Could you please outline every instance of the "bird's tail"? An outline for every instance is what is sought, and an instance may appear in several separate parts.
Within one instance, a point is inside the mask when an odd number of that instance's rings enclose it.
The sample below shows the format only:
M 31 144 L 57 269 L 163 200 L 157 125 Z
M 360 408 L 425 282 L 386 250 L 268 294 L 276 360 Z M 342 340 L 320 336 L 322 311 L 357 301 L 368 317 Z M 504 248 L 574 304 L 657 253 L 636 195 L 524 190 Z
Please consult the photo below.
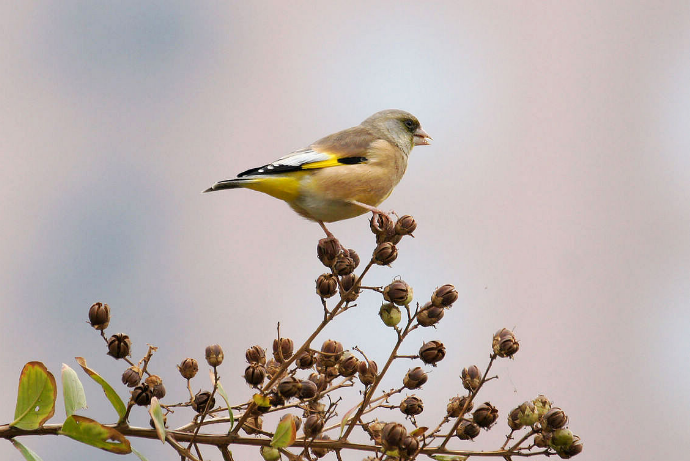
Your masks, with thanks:
M 220 181 L 216 183 L 209 188 L 203 191 L 203 193 L 227 189 L 243 188 L 247 187 L 251 183 L 255 181 L 255 180 L 247 178 L 234 178 L 236 179 L 231 179 Z

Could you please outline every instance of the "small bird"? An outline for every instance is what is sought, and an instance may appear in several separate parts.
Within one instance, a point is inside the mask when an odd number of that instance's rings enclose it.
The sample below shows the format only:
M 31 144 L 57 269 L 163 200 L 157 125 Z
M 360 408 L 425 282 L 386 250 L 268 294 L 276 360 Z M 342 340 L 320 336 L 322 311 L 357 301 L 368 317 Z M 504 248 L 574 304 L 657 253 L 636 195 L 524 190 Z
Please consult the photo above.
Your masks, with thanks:
M 429 145 L 432 138 L 423 130 L 417 118 L 408 112 L 393 109 L 378 112 L 366 119 L 359 125 L 327 136 L 302 149 L 293 152 L 269 164 L 241 172 L 236 178 L 219 181 L 203 192 L 208 192 L 226 189 L 245 188 L 262 192 L 284 201 L 296 212 L 307 219 L 318 222 L 329 238 L 333 236 L 324 224 L 351 218 L 369 212 L 386 214 L 377 208 L 390 194 L 405 173 L 409 154 L 415 145 Z

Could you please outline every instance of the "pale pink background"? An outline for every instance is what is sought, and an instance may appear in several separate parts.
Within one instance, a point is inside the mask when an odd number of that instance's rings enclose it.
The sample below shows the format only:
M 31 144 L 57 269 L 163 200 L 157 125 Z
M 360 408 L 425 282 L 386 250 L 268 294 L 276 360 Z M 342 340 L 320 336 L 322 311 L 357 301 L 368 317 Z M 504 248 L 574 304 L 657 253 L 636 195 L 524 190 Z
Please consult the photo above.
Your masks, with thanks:
M 55 374 L 78 354 L 116 384 L 123 367 L 104 355 L 104 344 L 85 322 L 88 307 L 97 300 L 108 302 L 115 313 L 108 333 L 128 332 L 140 357 L 149 342 L 161 347 L 151 366 L 166 380 L 171 403 L 185 391 L 174 365 L 187 355 L 202 359 L 204 346 L 218 341 L 228 357 L 220 370 L 226 387 L 237 402 L 252 394 L 241 380 L 246 346 L 270 344 L 279 321 L 282 333 L 300 342 L 322 315 L 312 282 L 323 269 L 314 257 L 320 227 L 296 216 L 282 203 L 246 190 L 200 195 L 209 184 L 285 154 L 331 132 L 351 126 L 380 109 L 399 108 L 414 112 L 434 139 L 433 146 L 414 149 L 406 178 L 383 207 L 414 215 L 420 223 L 416 239 L 403 241 L 395 265 L 373 271 L 369 284 L 385 284 L 398 274 L 412 285 L 421 303 L 441 283 L 455 283 L 461 298 L 436 331 L 419 331 L 405 352 L 414 353 L 423 340 L 440 339 L 449 352 L 420 395 L 427 405 L 419 423 L 433 425 L 448 399 L 460 390 L 458 375 L 464 366 L 487 363 L 491 334 L 500 327 L 513 327 L 523 344 L 515 360 L 496 363 L 500 380 L 489 382 L 483 396 L 501 409 L 499 426 L 470 443 L 451 446 L 490 450 L 502 442 L 506 413 L 515 405 L 544 392 L 566 411 L 586 447 L 579 460 L 687 460 L 690 371 L 688 364 L 690 313 L 690 4 L 685 1 L 577 1 L 377 2 L 3 2 L 0 6 L 0 204 L 0 356 L 4 372 L 0 384 L 0 422 L 12 421 L 18 372 L 27 360 L 43 360 Z M 378 297 L 369 294 L 324 335 L 361 348 L 381 362 L 394 335 L 377 320 Z M 24 440 L 46 460 L 115 459 L 110 455 L 60 437 Z M 344 243 L 365 255 L 373 248 L 365 217 L 331 226 Z M 96 385 L 83 379 L 91 408 L 83 414 L 110 422 L 114 416 Z M 151 459 L 171 459 L 173 452 L 157 442 L 134 442 Z M 8 442 L 0 444 L 1 459 L 22 459 Z M 255 449 L 235 451 L 237 459 L 258 459 Z M 195 390 L 209 385 L 204 370 L 194 382 Z M 138 411 L 133 422 L 144 426 L 149 419 Z M 411 363 L 402 363 L 394 371 L 401 375 Z M 53 423 L 64 417 L 61 403 Z M 170 418 L 179 425 L 186 412 Z

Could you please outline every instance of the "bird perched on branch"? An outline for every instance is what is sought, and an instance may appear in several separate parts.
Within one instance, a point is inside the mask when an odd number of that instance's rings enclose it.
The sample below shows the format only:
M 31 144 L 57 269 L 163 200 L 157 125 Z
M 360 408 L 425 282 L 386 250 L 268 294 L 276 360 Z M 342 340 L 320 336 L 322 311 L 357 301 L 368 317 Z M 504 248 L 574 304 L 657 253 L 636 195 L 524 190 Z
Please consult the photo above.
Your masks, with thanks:
M 423 130 L 417 118 L 410 113 L 400 110 L 384 110 L 369 117 L 359 125 L 327 136 L 302 149 L 296 151 L 269 164 L 242 172 L 236 178 L 220 181 L 203 192 L 240 188 L 256 190 L 285 201 L 292 209 L 305 218 L 318 222 L 329 237 L 333 237 L 324 224 L 358 216 L 367 212 L 384 213 L 376 207 L 387 198 L 405 173 L 408 157 L 414 145 L 429 145 L 432 138 Z

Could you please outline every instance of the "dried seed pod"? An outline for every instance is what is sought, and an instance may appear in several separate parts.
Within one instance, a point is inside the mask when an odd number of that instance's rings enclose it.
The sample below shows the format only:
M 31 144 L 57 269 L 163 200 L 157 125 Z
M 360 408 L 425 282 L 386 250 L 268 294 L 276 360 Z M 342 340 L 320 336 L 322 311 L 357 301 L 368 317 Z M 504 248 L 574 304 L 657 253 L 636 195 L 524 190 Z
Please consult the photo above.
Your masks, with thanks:
M 141 370 L 136 366 L 131 366 L 124 371 L 122 377 L 122 382 L 128 387 L 134 387 L 140 383 L 141 379 Z
M 341 252 L 341 246 L 338 240 L 334 237 L 320 239 L 317 246 L 317 256 L 324 266 L 331 268 L 335 262 L 336 259 Z
M 436 324 L 443 318 L 444 314 L 444 308 L 435 306 L 430 302 L 428 302 L 420 309 L 417 315 L 417 321 L 421 327 L 427 327 L 432 326 Z
M 90 307 L 88 315 L 89 317 L 89 322 L 93 328 L 101 331 L 106 329 L 109 324 L 110 318 L 110 309 L 108 305 L 100 302 L 96 302 Z
M 390 327 L 394 327 L 399 324 L 402 318 L 402 314 L 400 309 L 392 303 L 383 303 L 380 309 L 379 315 L 385 325 Z
M 404 437 L 400 445 L 399 449 L 400 455 L 404 458 L 410 458 L 416 453 L 419 448 L 419 440 L 416 438 L 409 435 Z
M 550 432 L 565 427 L 568 421 L 568 418 L 564 412 L 564 411 L 557 407 L 553 407 L 545 413 L 541 419 L 543 431 Z
M 330 449 L 324 447 L 320 447 L 312 445 L 311 448 L 311 453 L 317 458 L 321 458 L 325 456 L 330 450 Z M 328 441 L 332 439 L 326 434 L 322 434 L 313 439 L 316 441 Z
M 318 388 L 317 384 L 312 381 L 308 380 L 300 380 L 300 385 L 299 400 L 308 400 L 313 398 L 318 395 Z
M 315 355 L 313 351 L 308 350 L 303 352 L 296 358 L 295 363 L 298 368 L 303 369 L 309 369 L 313 367 L 316 361 Z
M 360 382 L 366 386 L 373 384 L 375 382 L 378 370 L 376 362 L 363 360 L 358 363 L 358 375 Z
M 131 356 L 131 341 L 128 335 L 121 333 L 112 335 L 107 342 L 108 351 L 108 355 L 109 355 L 117 359 L 121 359 L 127 356 Z
M 508 415 L 508 420 L 507 418 L 508 426 L 513 430 L 518 430 L 524 427 L 524 424 L 520 420 L 519 408 L 514 408 Z
M 417 224 L 415 220 L 412 216 L 408 215 L 404 215 L 398 219 L 395 225 L 395 233 L 402 236 L 407 235 L 411 235 L 417 229 Z
M 248 418 L 243 425 L 242 428 L 246 434 L 250 435 L 254 435 L 259 433 L 262 429 L 263 423 L 263 418 L 258 415 L 253 415 Z
M 133 402 L 137 405 L 141 406 L 145 406 L 149 405 L 153 396 L 152 391 L 149 386 L 144 383 L 138 385 L 132 390 L 131 397 Z
M 494 353 L 500 357 L 512 357 L 519 349 L 519 343 L 513 333 L 513 332 L 505 328 L 495 332 L 492 344 Z
M 482 377 L 481 373 L 479 369 L 475 364 L 471 366 L 463 369 L 461 375 L 463 387 L 469 391 L 473 392 L 478 389 L 481 383 Z
M 187 380 L 191 379 L 195 376 L 198 371 L 198 363 L 195 359 L 191 358 L 187 358 L 182 361 L 180 365 L 178 365 L 178 369 L 183 378 L 187 379 Z
M 329 298 L 335 295 L 338 291 L 338 283 L 335 275 L 328 273 L 324 273 L 319 276 L 316 280 L 316 293 L 322 298 Z
M 268 406 L 261 407 L 257 407 L 258 411 L 265 413 L 272 407 L 276 408 L 282 406 L 286 404 L 285 398 L 275 391 L 271 391 L 267 395 L 269 402 Z
M 466 396 L 461 397 L 457 396 L 452 398 L 451 398 L 447 406 L 447 413 L 449 417 L 453 417 L 457 418 L 468 412 L 472 411 L 473 403 L 470 401 L 466 409 L 465 406 L 466 402 L 470 399 Z
M 466 420 L 461 421 L 456 430 L 456 435 L 462 440 L 471 440 L 478 436 L 480 432 L 480 427 L 476 423 Z
M 399 406 L 401 412 L 406 415 L 411 416 L 420 414 L 423 410 L 423 403 L 421 399 L 413 395 L 409 396 L 402 400 Z
M 265 367 L 268 374 L 271 379 L 277 373 L 279 372 L 280 368 L 280 364 L 274 359 L 269 359 L 267 362 Z
M 409 304 L 413 298 L 413 289 L 404 280 L 394 280 L 393 282 L 385 287 L 383 291 L 383 296 L 386 301 L 391 302 L 399 306 L 403 306 Z
M 260 365 L 266 365 L 266 353 L 264 349 L 257 345 L 256 345 L 247 349 L 245 353 L 245 357 L 248 363 L 256 363 Z
M 371 439 L 377 444 L 381 444 L 381 439 L 382 431 L 386 423 L 382 422 L 377 419 L 373 422 L 368 424 L 363 424 L 362 426 L 364 430 L 368 433 Z
M 434 306 L 448 308 L 458 299 L 458 293 L 454 286 L 450 284 L 446 284 L 436 289 L 432 295 L 431 301 Z
M 278 363 L 282 363 L 292 357 L 294 348 L 294 343 L 291 339 L 287 338 L 281 338 L 279 339 L 274 339 L 273 344 L 273 357 Z
M 161 399 L 165 396 L 166 392 L 162 379 L 156 375 L 151 375 L 146 378 L 145 382 L 149 387 L 152 391 L 153 396 L 159 399 Z
M 376 236 L 377 244 L 386 241 L 390 237 L 395 236 L 395 224 L 389 216 L 385 214 L 379 213 L 375 213 L 370 220 L 370 229 Z
M 214 344 L 206 347 L 205 352 L 205 358 L 209 366 L 214 367 L 214 368 L 221 365 L 224 359 L 224 354 L 222 349 L 220 345 Z
M 341 276 L 352 274 L 355 269 L 355 263 L 353 259 L 348 256 L 342 255 L 338 256 L 333 266 L 333 269 L 336 275 Z
M 357 276 L 353 273 L 341 277 L 341 288 L 339 288 L 340 296 L 347 302 L 352 302 L 356 300 L 361 292 L 361 289 L 352 289 L 355 285 L 357 281 Z
M 489 402 L 485 402 L 477 407 L 473 414 L 473 421 L 479 426 L 487 429 L 491 427 L 496 421 L 498 417 L 498 411 L 496 407 L 492 406 Z
M 341 358 L 337 365 L 338 372 L 341 376 L 346 377 L 354 376 L 357 373 L 358 369 L 359 360 L 355 356 L 349 352 L 345 352 Z
M 379 244 L 376 248 L 373 253 L 373 259 L 376 265 L 389 265 L 397 259 L 398 254 L 397 249 L 394 244 L 388 242 L 384 242 Z
M 207 391 L 199 391 L 195 396 L 192 402 L 192 407 L 196 412 L 200 414 L 204 412 L 207 407 L 210 409 L 215 406 L 215 398 L 211 398 L 211 392 Z
M 421 360 L 425 363 L 434 366 L 445 357 L 446 351 L 445 346 L 439 341 L 435 340 L 423 344 L 419 351 L 419 355 Z
M 321 373 L 311 373 L 308 379 L 316 384 L 318 392 L 319 391 L 320 392 L 324 391 L 327 387 L 328 380 L 327 379 L 326 375 Z
M 321 354 L 319 358 L 320 364 L 325 367 L 335 367 L 342 356 L 343 352 L 343 347 L 341 343 L 331 339 L 327 339 L 322 345 L 321 350 Z
M 244 377 L 247 384 L 253 387 L 257 387 L 262 384 L 267 374 L 266 370 L 263 366 L 258 363 L 250 363 L 246 368 L 244 373 Z
M 317 436 L 323 429 L 325 422 L 322 416 L 318 414 L 311 414 L 306 418 L 303 431 L 304 431 L 305 437 L 309 438 Z
M 400 424 L 396 423 L 388 423 L 383 427 L 381 435 L 381 443 L 385 451 L 395 450 L 400 446 L 403 440 L 407 435 L 405 427 Z
M 278 393 L 286 400 L 299 394 L 301 388 L 301 384 L 299 380 L 293 376 L 288 376 L 280 380 L 278 384 L 277 389 Z
M 545 448 L 549 446 L 549 443 L 551 435 L 550 433 L 539 433 L 535 435 L 534 440 L 534 445 L 539 448 Z
M 426 372 L 420 367 L 415 367 L 417 368 L 410 369 L 406 374 L 403 379 L 403 384 L 405 388 L 410 389 L 417 389 L 427 382 L 428 376 Z
M 353 261 L 355 265 L 355 268 L 359 266 L 360 262 L 360 258 L 356 251 L 353 249 L 348 249 L 344 251 Z

